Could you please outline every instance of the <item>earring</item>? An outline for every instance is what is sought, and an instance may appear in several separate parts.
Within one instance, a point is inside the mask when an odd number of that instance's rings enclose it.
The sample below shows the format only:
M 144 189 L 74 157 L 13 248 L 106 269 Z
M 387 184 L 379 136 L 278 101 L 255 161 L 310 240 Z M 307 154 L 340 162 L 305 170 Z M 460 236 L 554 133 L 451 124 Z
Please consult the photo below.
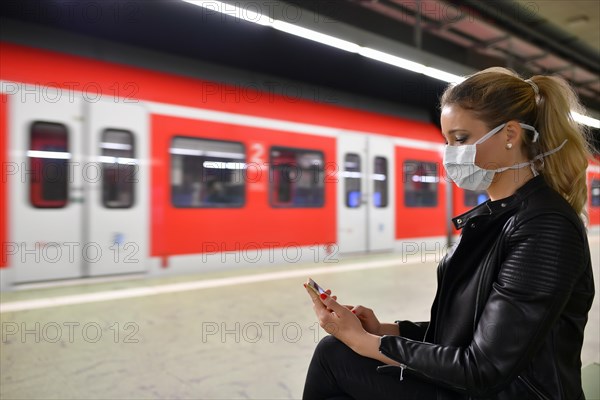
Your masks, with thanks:
M 508 142 L 505 147 L 506 147 L 507 150 L 512 148 L 512 143 Z

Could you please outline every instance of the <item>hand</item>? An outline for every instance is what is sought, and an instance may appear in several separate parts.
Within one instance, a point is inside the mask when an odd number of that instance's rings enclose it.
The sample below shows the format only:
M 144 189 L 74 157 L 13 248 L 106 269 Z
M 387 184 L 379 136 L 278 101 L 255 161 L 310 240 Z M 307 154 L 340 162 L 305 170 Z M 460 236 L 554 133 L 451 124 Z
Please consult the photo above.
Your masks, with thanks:
M 331 291 L 327 289 L 326 294 L 318 295 L 311 289 L 305 286 L 313 302 L 313 309 L 319 321 L 320 326 L 328 333 L 334 336 L 356 351 L 361 342 L 368 334 L 363 328 L 361 322 L 355 314 L 346 307 L 337 303 L 336 296 L 331 296 Z
M 345 305 L 348 309 L 356 315 L 360 321 L 363 327 L 367 332 L 380 336 L 382 335 L 382 325 L 375 315 L 374 311 L 372 309 L 365 307 L 361 305 L 355 306 L 349 305 Z

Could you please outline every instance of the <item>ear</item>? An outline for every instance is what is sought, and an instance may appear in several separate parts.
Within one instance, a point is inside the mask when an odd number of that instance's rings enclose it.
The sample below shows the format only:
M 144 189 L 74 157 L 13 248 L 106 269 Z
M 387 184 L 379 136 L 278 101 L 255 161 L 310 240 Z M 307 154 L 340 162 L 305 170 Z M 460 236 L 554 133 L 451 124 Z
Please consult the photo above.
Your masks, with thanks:
M 507 141 L 514 145 L 521 144 L 521 137 L 523 129 L 517 120 L 512 120 L 507 123 L 505 129 L 507 136 Z

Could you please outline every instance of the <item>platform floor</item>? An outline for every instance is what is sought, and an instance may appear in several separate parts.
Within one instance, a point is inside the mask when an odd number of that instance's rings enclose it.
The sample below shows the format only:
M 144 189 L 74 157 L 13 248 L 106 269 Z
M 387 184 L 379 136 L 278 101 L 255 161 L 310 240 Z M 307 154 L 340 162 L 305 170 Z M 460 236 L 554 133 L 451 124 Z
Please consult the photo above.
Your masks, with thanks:
M 318 326 L 302 284 L 308 273 L 326 288 L 332 288 L 344 304 L 364 304 L 374 309 L 382 321 L 400 319 L 425 320 L 428 316 L 436 285 L 436 260 L 414 258 L 403 260 L 399 255 L 382 254 L 342 260 L 336 264 L 313 264 L 278 266 L 210 273 L 193 276 L 80 284 L 1 293 L 2 339 L 0 357 L 0 399 L 300 399 L 307 367 L 315 345 L 325 334 Z M 587 329 L 582 359 L 583 365 L 600 362 L 600 315 L 599 300 L 596 296 Z M 600 242 L 598 235 L 590 238 L 597 288 L 599 288 Z M 122 298 L 103 299 L 103 294 L 122 293 Z M 48 301 L 54 301 L 55 305 L 47 308 Z

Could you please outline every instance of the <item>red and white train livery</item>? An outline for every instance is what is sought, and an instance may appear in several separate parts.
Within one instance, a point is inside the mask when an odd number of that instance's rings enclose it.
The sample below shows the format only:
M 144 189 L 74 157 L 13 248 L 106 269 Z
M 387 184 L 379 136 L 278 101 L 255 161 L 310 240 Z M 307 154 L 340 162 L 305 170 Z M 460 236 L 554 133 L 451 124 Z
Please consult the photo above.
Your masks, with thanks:
M 402 251 L 423 244 L 446 243 L 450 218 L 476 205 L 486 195 L 460 190 L 444 178 L 441 160 L 443 140 L 437 127 L 433 124 L 334 105 L 296 99 L 123 64 L 0 41 L 2 56 L 0 106 L 0 161 L 3 170 L 0 188 L 0 271 L 3 289 L 25 282 L 130 273 L 200 272 L 220 266 L 335 259 L 338 254 L 374 251 Z M 600 226 L 600 168 L 596 161 L 589 168 L 590 197 L 588 202 L 591 227 Z

